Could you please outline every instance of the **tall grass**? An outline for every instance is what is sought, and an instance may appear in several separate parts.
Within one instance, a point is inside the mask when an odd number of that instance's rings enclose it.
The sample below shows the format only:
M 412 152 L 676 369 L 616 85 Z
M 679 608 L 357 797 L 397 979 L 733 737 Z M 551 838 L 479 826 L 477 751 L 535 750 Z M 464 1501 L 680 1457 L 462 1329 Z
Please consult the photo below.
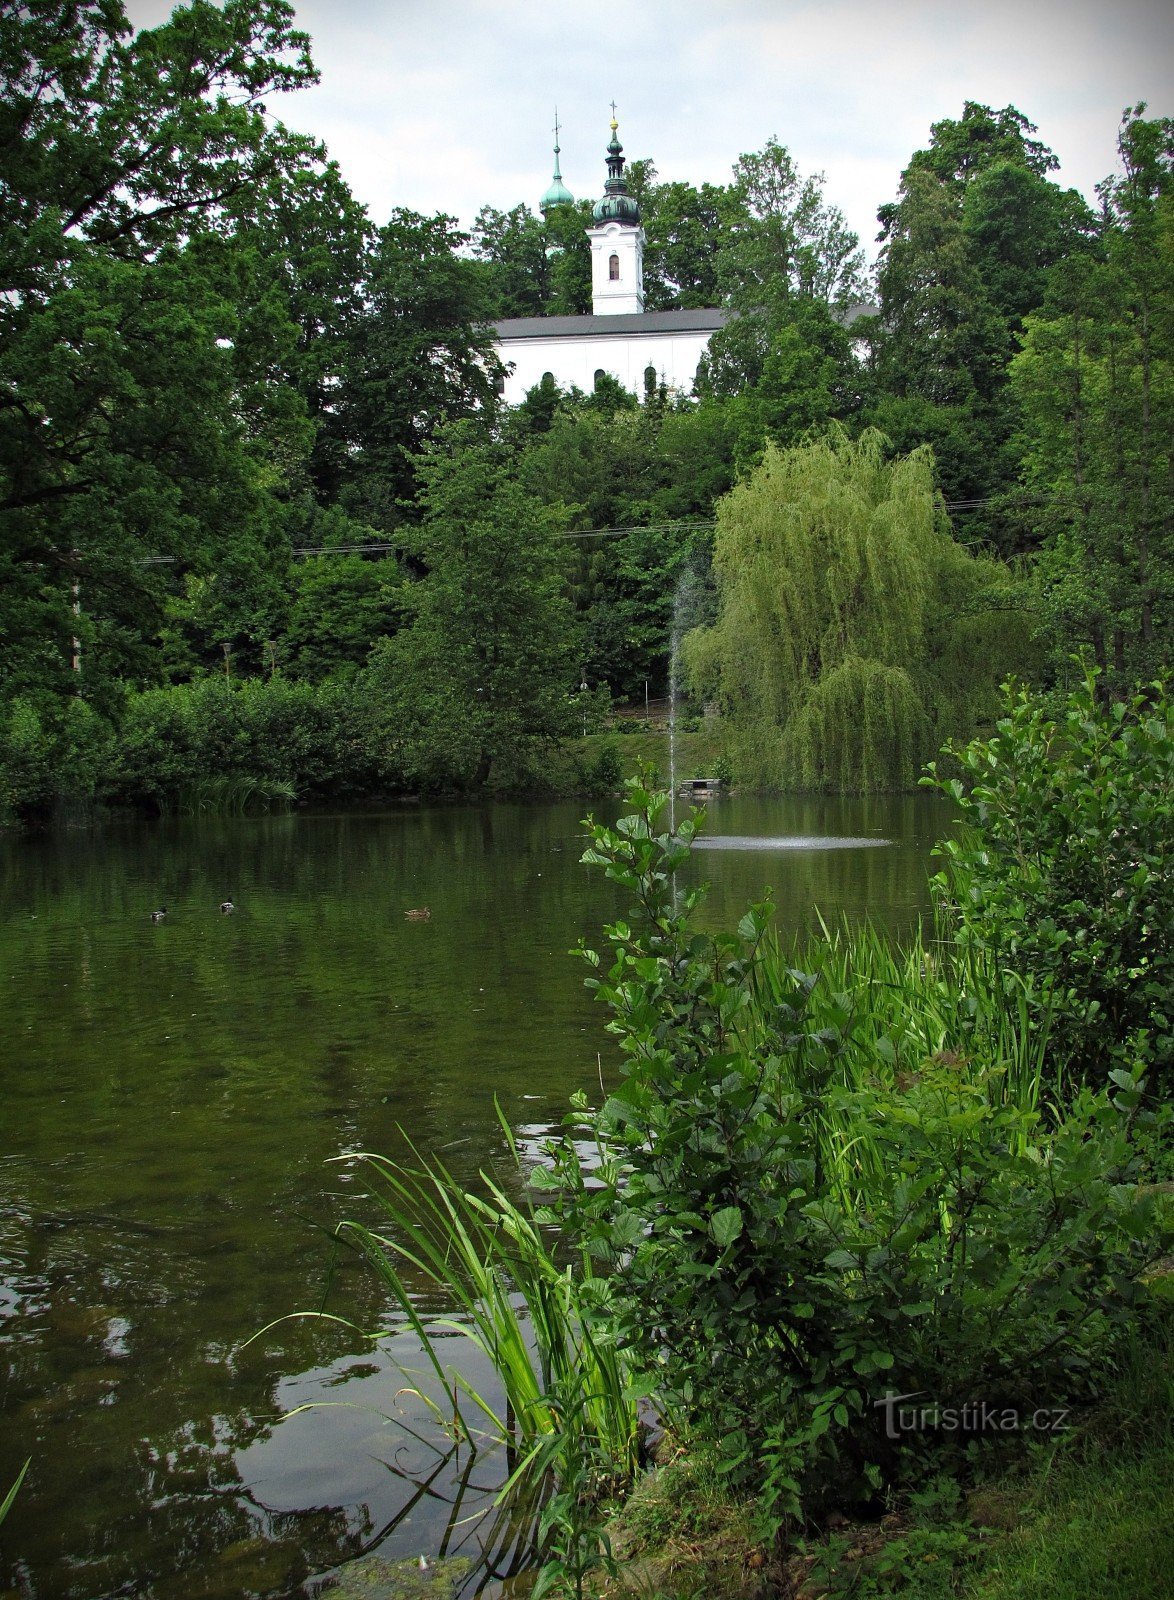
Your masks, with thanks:
M 1009 970 L 1001 970 L 979 952 L 927 933 L 922 924 L 902 943 L 870 924 L 830 926 L 821 919 L 819 933 L 786 949 L 776 939 L 761 948 L 749 1028 L 781 1006 L 801 1004 L 806 1024 L 777 1065 L 782 1088 L 804 1095 L 809 1107 L 809 1131 L 819 1149 L 827 1178 L 844 1204 L 867 1203 L 869 1191 L 883 1179 L 883 1154 L 873 1128 L 853 1106 L 852 1090 L 908 1088 L 927 1064 L 952 1066 L 962 1080 L 978 1086 L 991 1104 L 1010 1104 L 1048 1119 L 1059 1105 L 1061 1086 L 1045 1076 L 1050 1012 L 1046 996 L 1034 1002 L 1028 980 Z
M 223 774 L 198 779 L 183 785 L 176 793 L 168 808 L 183 816 L 208 815 L 227 815 L 238 816 L 251 813 L 287 810 L 297 802 L 296 787 L 289 781 L 246 774 Z
M 497 1183 L 483 1175 L 484 1195 L 466 1191 L 439 1160 L 421 1158 L 413 1148 L 414 1166 L 369 1153 L 358 1158 L 388 1226 L 376 1228 L 352 1219 L 339 1224 L 338 1234 L 361 1252 L 388 1289 L 421 1344 L 451 1411 L 420 1393 L 439 1423 L 473 1444 L 505 1444 L 514 1465 L 507 1490 L 532 1495 L 549 1475 L 556 1479 L 590 1460 L 599 1478 L 620 1490 L 630 1486 L 640 1465 L 640 1423 L 627 1364 L 594 1307 L 601 1286 L 586 1255 L 563 1267 L 531 1209 L 515 1204 Z M 440 1344 L 455 1332 L 491 1364 L 501 1384 L 501 1398 L 474 1387 L 460 1367 L 444 1363 Z M 449 1311 L 433 1318 L 420 1309 L 419 1280 L 438 1291 Z

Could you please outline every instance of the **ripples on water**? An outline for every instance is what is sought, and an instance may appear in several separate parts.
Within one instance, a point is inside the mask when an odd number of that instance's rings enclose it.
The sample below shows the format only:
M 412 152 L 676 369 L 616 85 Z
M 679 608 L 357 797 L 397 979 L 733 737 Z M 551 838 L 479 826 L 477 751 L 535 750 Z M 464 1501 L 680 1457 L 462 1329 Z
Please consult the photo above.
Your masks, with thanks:
M 580 866 L 583 806 L 563 805 L 159 824 L 0 843 L 0 959 L 5 1147 L 0 1167 L 0 1487 L 32 1456 L 29 1476 L 4 1531 L 0 1589 L 44 1600 L 91 1600 L 118 1592 L 206 1600 L 294 1593 L 307 1579 L 368 1548 L 403 1557 L 439 1550 L 458 1493 L 464 1517 L 491 1498 L 505 1463 L 449 1458 L 399 1368 L 419 1365 L 406 1337 L 375 1348 L 344 1328 L 288 1321 L 246 1346 L 249 1336 L 291 1311 L 325 1308 L 369 1330 L 386 1325 L 389 1311 L 369 1273 L 330 1242 L 339 1217 L 374 1216 L 343 1156 L 357 1150 L 404 1153 L 404 1133 L 472 1185 L 482 1167 L 508 1170 L 495 1098 L 532 1159 L 577 1089 L 596 1099 L 614 1070 L 614 1048 L 570 950 L 628 907 L 613 884 Z M 756 802 L 727 797 L 712 807 L 706 853 L 689 872 L 712 879 L 706 925 L 731 927 L 770 876 L 784 929 L 811 926 L 815 910 L 908 923 L 924 905 L 928 851 L 942 812 L 931 800 Z M 480 1533 L 474 1521 L 451 1537 L 475 1552 Z M 405 921 L 404 911 L 426 904 L 429 921 Z

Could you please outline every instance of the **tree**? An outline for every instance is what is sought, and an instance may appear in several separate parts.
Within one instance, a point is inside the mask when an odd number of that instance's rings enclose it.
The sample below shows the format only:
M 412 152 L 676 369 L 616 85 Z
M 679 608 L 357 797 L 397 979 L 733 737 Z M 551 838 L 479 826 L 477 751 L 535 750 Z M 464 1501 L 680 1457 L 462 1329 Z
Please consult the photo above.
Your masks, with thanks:
M 376 642 L 394 633 L 404 618 L 407 583 L 394 559 L 341 553 L 306 558 L 294 563 L 290 616 L 284 644 L 290 670 L 295 676 L 315 683 L 330 678 L 351 678 L 362 668 Z
M 417 463 L 424 520 L 410 538 L 410 552 L 428 570 L 409 595 L 412 624 L 376 647 L 364 683 L 372 703 L 382 762 L 413 784 L 482 788 L 496 765 L 521 764 L 572 729 L 578 653 L 573 619 L 565 591 L 564 550 L 556 537 L 562 518 L 523 489 L 513 472 L 510 452 L 481 422 L 463 421 L 444 427 Z
M 219 9 L 203 0 L 178 8 L 164 26 L 132 34 L 119 0 L 34 0 L 0 12 L 0 163 L 0 507 L 6 515 L 0 558 L 0 622 L 6 635 L 6 688 L 48 693 L 78 687 L 110 703 L 115 677 L 146 678 L 155 670 L 147 643 L 161 623 L 167 587 L 159 561 L 207 570 L 226 549 L 274 548 L 280 463 L 309 441 L 297 406 L 243 400 L 236 353 L 245 343 L 238 299 L 240 261 L 229 248 L 255 196 L 269 184 L 315 164 L 317 147 L 271 122 L 259 97 L 313 81 L 307 39 L 291 28 L 292 8 L 282 0 L 231 0 Z M 83 674 L 67 671 L 72 636 L 81 639 Z M 259 419 L 266 414 L 281 436 L 261 441 Z
M 219 7 L 202 0 L 177 7 L 167 24 L 132 34 L 121 0 L 31 0 L 0 12 L 0 56 L 5 92 L 0 113 L 0 146 L 5 176 L 0 205 L 6 288 L 14 298 L 5 311 L 51 286 L 79 240 L 143 258 L 180 237 L 218 225 L 231 207 L 275 173 L 302 164 L 316 152 L 315 144 L 269 124 L 262 98 L 315 81 L 308 36 L 292 29 L 293 7 L 285 0 L 227 0 Z
M 694 560 L 708 566 L 708 528 L 694 526 L 710 519 L 715 498 L 733 481 L 733 446 L 728 408 L 709 403 L 672 408 L 628 406 L 609 411 L 581 396 L 565 397 L 544 431 L 529 435 L 520 455 L 519 474 L 529 490 L 549 505 L 560 507 L 575 532 L 568 567 L 571 593 L 582 629 L 583 672 L 591 686 L 606 683 L 619 698 L 642 701 L 646 681 L 660 689 L 667 684 L 675 592 L 681 572 Z
M 487 298 L 495 317 L 503 318 L 545 315 L 551 298 L 550 273 L 545 225 L 524 205 L 518 205 L 506 213 L 486 205 L 479 211 L 470 234 L 473 257 L 484 264 Z
M 874 393 L 866 415 L 904 450 L 931 442 L 945 498 L 966 510 L 966 533 L 1012 549 L 1024 536 L 1023 520 L 1007 513 L 1004 501 L 1014 482 L 1014 456 L 1009 444 L 1018 421 L 1006 374 L 1024 318 L 1040 304 L 1047 272 L 1054 264 L 1086 248 L 1093 219 L 1081 198 L 1047 180 L 1056 158 L 1032 136 L 1036 128 L 1012 106 L 997 112 L 968 101 L 961 120 L 934 123 L 928 148 L 915 153 L 902 176 L 899 200 L 880 208 L 882 251 L 877 275 L 882 309 L 873 348 Z
M 326 504 L 335 500 L 346 475 L 346 452 L 335 423 L 338 389 L 345 369 L 348 342 L 363 312 L 362 287 L 373 229 L 333 162 L 276 175 L 263 190 L 250 196 L 233 237 L 219 246 L 240 320 L 234 344 L 235 366 L 245 414 L 254 437 L 268 439 L 270 448 L 287 437 L 289 416 L 304 418 L 311 431 L 308 455 L 302 439 L 274 464 L 292 492 L 305 484 Z
M 822 302 L 798 298 L 781 300 L 772 310 L 741 315 L 716 332 L 699 368 L 697 386 L 701 395 L 725 402 L 735 437 L 734 457 L 740 468 L 758 462 L 767 440 L 786 447 L 799 441 L 808 431 L 833 419 L 846 421 L 859 407 L 860 376 L 847 329 Z
M 780 295 L 792 295 L 842 306 L 862 298 L 865 292 L 864 261 L 857 236 L 848 228 L 841 212 L 823 199 L 824 174 L 803 177 L 786 148 L 772 138 L 760 152 L 741 155 L 734 166 L 734 182 L 729 193 L 742 215 L 730 222 L 730 236 L 723 250 L 717 274 L 730 303 L 749 309 L 776 301 Z
M 347 462 L 341 501 L 348 511 L 387 531 L 402 521 L 415 487 L 415 459 L 442 424 L 493 404 L 501 371 L 487 323 L 488 306 L 483 279 L 475 264 L 456 253 L 469 241 L 448 216 L 427 217 L 399 208 L 378 232 L 366 264 L 363 311 L 350 332 L 337 405 L 328 423 Z
M 1017 641 L 1024 598 L 1001 563 L 971 558 L 952 541 L 934 493 L 932 456 L 925 448 L 899 460 L 887 461 L 882 437 L 870 430 L 854 443 L 839 429 L 823 440 L 783 452 L 770 445 L 760 467 L 719 503 L 714 558 L 720 608 L 717 623 L 686 636 L 686 654 L 695 688 L 719 701 L 734 733 L 739 770 L 751 780 L 776 786 L 839 790 L 895 789 L 914 785 L 922 763 L 947 735 L 967 734 L 996 708 L 998 681 L 1023 659 Z
M 638 196 L 647 242 L 644 254 L 644 284 L 647 309 L 704 308 L 720 304 L 722 295 L 719 268 L 726 227 L 740 208 L 725 188 L 706 183 L 699 189 L 685 182 L 635 184 L 633 172 L 641 163 L 629 164 L 629 189 Z M 647 170 L 655 176 L 655 169 L 646 162 Z
M 1058 658 L 1080 645 L 1088 649 L 1101 669 L 1100 690 L 1121 695 L 1168 664 L 1172 640 L 1171 602 L 1174 597 L 1174 493 L 1171 488 L 1171 441 L 1174 419 L 1174 119 L 1147 120 L 1141 105 L 1125 113 L 1119 143 L 1123 174 L 1101 186 L 1105 212 L 1103 253 L 1054 270 L 1045 305 L 1027 321 L 1022 352 L 1012 362 L 1012 384 L 1025 420 L 1021 437 L 1022 483 L 1032 494 L 1044 540 L 1038 571 L 1050 641 Z

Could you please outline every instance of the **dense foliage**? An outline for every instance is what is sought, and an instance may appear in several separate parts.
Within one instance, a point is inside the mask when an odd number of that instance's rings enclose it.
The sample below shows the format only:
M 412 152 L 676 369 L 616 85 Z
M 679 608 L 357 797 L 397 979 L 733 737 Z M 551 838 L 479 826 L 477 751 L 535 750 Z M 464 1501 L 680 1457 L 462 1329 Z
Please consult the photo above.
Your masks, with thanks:
M 585 860 L 603 868 L 634 900 L 629 919 L 610 926 L 611 964 L 586 951 L 623 1054 L 622 1081 L 597 1111 L 579 1101 L 541 1183 L 569 1239 L 611 1268 L 597 1293 L 616 1336 L 694 1435 L 717 1451 L 730 1478 L 755 1493 L 768 1531 L 826 1505 L 867 1504 L 978 1448 L 983 1429 L 944 1421 L 981 1397 L 992 1411 L 1024 1417 L 1085 1399 L 1148 1298 L 1142 1275 L 1165 1248 L 1160 1196 L 1137 1187 L 1155 1111 L 1140 1069 L 1115 1068 L 1108 1088 L 1082 1087 L 1073 1061 L 1066 1098 L 1045 1121 L 1031 1078 L 1009 1082 L 995 1027 L 970 1035 L 970 1055 L 941 1048 L 905 1069 L 879 1042 L 897 1021 L 905 1034 L 928 1012 L 916 980 L 888 997 L 875 944 L 847 971 L 833 946 L 808 950 L 809 972 L 779 962 L 765 936 L 770 904 L 752 907 L 735 935 L 697 933 L 692 918 L 704 891 L 679 886 L 696 822 L 666 828 L 667 798 L 631 785 L 632 810 L 615 828 L 595 823 Z M 922 1396 L 921 1423 L 903 1424 L 896 1406 Z M 958 991 L 972 953 L 963 945 L 959 972 L 943 982 Z M 991 983 L 981 1004 L 998 1011 L 1007 996 Z M 877 1005 L 890 1020 L 876 1032 Z
M 770 446 L 761 465 L 720 503 L 713 560 L 720 606 L 716 623 L 688 637 L 687 650 L 699 692 L 717 699 L 732 728 L 737 770 L 751 781 L 785 787 L 891 789 L 914 786 L 922 764 L 947 733 L 966 733 L 993 712 L 1000 678 L 1020 657 L 1027 597 L 1001 562 L 971 556 L 950 538 L 934 495 L 931 457 L 923 448 L 901 461 L 888 460 L 880 436 L 868 431 L 854 442 L 844 434 L 782 452 Z
M 389 787 L 524 774 L 533 746 L 560 731 L 551 708 L 582 693 L 636 703 L 666 693 L 681 576 L 705 589 L 711 529 L 723 495 L 720 576 L 734 617 L 733 528 L 789 451 L 832 430 L 831 456 L 848 461 L 846 435 L 939 498 L 929 542 L 893 532 L 893 572 L 860 569 L 877 593 L 840 612 L 847 638 L 833 647 L 822 602 L 808 592 L 798 609 L 822 648 L 803 659 L 769 626 L 740 639 L 719 619 L 728 703 L 736 678 L 795 690 L 752 713 L 769 744 L 743 776 L 834 787 L 904 783 L 926 748 L 980 724 L 999 665 L 1055 679 L 1073 648 L 1088 649 L 1117 697 L 1168 661 L 1170 637 L 1171 180 L 1174 127 L 1131 107 L 1098 215 L 1051 178 L 1057 163 L 1021 112 L 966 103 L 960 118 L 936 122 L 881 214 L 882 248 L 876 285 L 821 176 L 802 173 L 778 139 L 735 159 L 727 185 L 662 182 L 649 158 L 629 163 L 647 234 L 646 291 L 650 309 L 718 305 L 736 313 L 713 338 L 693 395 L 628 393 L 610 379 L 589 396 L 543 383 L 512 413 L 498 404 L 492 318 L 589 310 L 588 205 L 481 211 L 471 227 L 397 208 L 376 228 L 322 148 L 281 126 L 274 108 L 316 74 L 289 0 L 190 0 L 159 27 L 133 29 L 120 0 L 34 1 L 0 11 L 0 717 L 12 766 L 2 787 L 21 815 L 77 799 L 143 792 L 115 775 L 138 694 L 177 693 L 206 679 L 352 685 L 370 671 L 385 712 L 411 681 L 433 702 L 365 757 L 366 781 Z M 452 543 L 435 537 L 433 462 L 438 438 L 463 420 L 462 448 L 501 453 L 488 521 L 564 532 L 562 651 L 542 656 L 549 679 L 502 724 L 494 754 L 420 751 L 441 725 L 467 746 L 396 636 L 431 639 Z M 492 657 L 498 612 L 475 606 L 464 615 L 472 658 Z M 887 642 L 857 638 L 907 580 Z M 1031 559 L 1016 579 L 974 550 L 978 542 Z M 549 615 L 546 566 L 528 603 Z M 1001 610 L 1028 588 L 1032 612 Z
M 1104 1082 L 1113 1072 L 1144 1063 L 1155 1085 L 1168 1089 L 1174 1069 L 1174 885 L 1170 859 L 1174 836 L 1174 740 L 1166 691 L 1157 683 L 1144 693 L 1105 705 L 1098 697 L 1095 676 L 1071 692 L 1058 718 L 1022 689 L 1016 693 L 994 736 L 957 752 L 965 778 L 940 781 L 962 809 L 963 832 L 940 846 L 946 864 L 935 885 L 963 943 L 1027 985 L 1038 1028 L 1046 1015 L 1050 1022 L 1049 1052 L 1074 1081 Z

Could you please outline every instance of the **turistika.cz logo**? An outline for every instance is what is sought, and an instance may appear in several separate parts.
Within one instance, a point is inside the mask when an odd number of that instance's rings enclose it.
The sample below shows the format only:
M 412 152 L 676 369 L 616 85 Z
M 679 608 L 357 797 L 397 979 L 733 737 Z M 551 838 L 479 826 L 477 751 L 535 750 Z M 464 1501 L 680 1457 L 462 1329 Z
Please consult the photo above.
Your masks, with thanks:
M 1043 1407 L 1027 1412 L 993 1402 L 974 1400 L 950 1407 L 925 1397 L 928 1391 L 915 1391 L 904 1394 L 886 1392 L 884 1397 L 873 1402 L 874 1408 L 884 1409 L 886 1438 L 897 1439 L 904 1433 L 940 1432 L 974 1434 L 1009 1433 L 1028 1431 L 1055 1433 L 1066 1429 L 1069 1408 Z

